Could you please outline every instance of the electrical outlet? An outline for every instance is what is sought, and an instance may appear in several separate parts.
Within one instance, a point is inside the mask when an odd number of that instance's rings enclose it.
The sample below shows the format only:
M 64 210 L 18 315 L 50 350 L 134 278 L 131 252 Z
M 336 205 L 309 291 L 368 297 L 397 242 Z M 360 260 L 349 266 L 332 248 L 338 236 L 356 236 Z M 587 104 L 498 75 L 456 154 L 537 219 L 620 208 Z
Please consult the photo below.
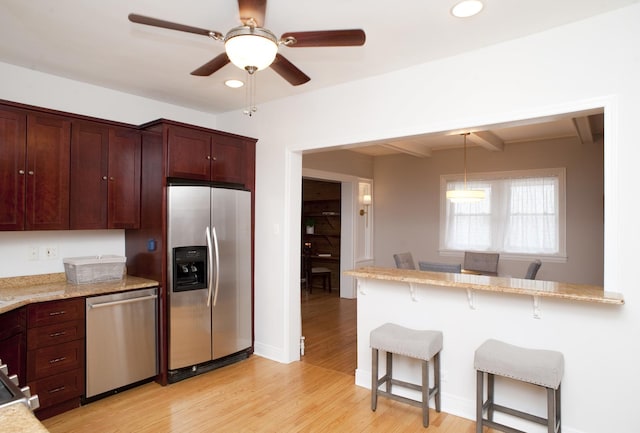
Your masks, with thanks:
M 50 246 L 45 248 L 45 252 L 47 259 L 54 259 L 58 257 L 58 250 L 56 246 Z
M 29 246 L 27 249 L 27 257 L 29 261 L 37 261 L 39 258 L 39 248 L 36 246 Z

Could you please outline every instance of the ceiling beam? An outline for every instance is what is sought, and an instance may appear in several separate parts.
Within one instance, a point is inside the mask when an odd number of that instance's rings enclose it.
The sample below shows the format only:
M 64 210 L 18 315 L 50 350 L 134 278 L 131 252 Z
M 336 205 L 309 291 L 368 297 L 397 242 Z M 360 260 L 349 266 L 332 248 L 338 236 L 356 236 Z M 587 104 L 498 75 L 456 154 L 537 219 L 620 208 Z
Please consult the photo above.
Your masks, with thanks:
M 577 117 L 572 119 L 577 134 L 581 141 L 581 144 L 593 143 L 593 135 L 590 123 L 588 117 L 585 116 L 581 117 Z
M 430 149 L 419 143 L 405 142 L 392 142 L 390 143 L 383 143 L 382 146 L 403 153 L 422 158 L 426 157 L 430 157 L 432 153 Z
M 468 138 L 470 141 L 488 150 L 493 151 L 504 151 L 504 141 L 490 131 L 477 131 L 475 132 L 471 132 Z

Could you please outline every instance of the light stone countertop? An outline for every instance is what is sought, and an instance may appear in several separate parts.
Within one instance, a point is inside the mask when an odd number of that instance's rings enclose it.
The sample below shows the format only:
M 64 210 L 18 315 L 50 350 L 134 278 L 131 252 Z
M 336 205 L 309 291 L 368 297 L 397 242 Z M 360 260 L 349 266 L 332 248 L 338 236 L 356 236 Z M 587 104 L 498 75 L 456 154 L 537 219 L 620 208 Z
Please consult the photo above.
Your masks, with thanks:
M 89 296 L 126 291 L 141 288 L 147 288 L 159 286 L 157 281 L 126 275 L 122 280 L 84 284 L 73 284 L 67 282 L 65 272 L 53 274 L 0 278 L 0 314 L 10 311 L 30 303 Z
M 17 403 L 1 408 L 0 409 L 0 433 L 47 433 L 49 432 L 40 422 L 30 410 L 23 403 Z
M 541 297 L 559 298 L 567 300 L 620 305 L 624 304 L 624 299 L 621 293 L 603 291 L 602 287 L 596 286 L 527 279 L 451 273 L 434 272 L 377 267 L 363 267 L 357 269 L 346 271 L 345 274 L 361 279 L 369 279 L 400 282 L 411 284 L 416 284 L 455 288 Z

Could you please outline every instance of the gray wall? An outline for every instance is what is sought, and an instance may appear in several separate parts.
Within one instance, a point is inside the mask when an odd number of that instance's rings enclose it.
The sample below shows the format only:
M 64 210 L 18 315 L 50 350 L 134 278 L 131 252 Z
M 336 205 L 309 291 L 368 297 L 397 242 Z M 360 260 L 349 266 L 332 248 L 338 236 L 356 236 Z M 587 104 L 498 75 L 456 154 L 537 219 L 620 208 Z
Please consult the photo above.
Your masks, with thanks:
M 478 147 L 468 147 L 468 172 L 480 172 L 559 167 L 566 167 L 567 203 L 567 263 L 544 262 L 538 274 L 538 279 L 599 285 L 603 286 L 604 234 L 603 207 L 603 143 L 581 145 L 569 139 L 528 144 L 518 144 L 506 145 L 503 152 L 491 152 Z M 442 151 L 434 151 L 431 158 L 418 158 L 406 155 L 379 156 L 374 159 L 374 202 L 375 220 L 374 255 L 377 266 L 394 266 L 392 256 L 394 252 L 411 251 L 415 261 L 422 260 L 461 263 L 462 257 L 443 257 L 438 254 L 439 237 L 439 190 L 440 174 L 462 173 L 463 149 Z M 516 277 L 524 276 L 529 261 L 509 260 L 501 259 L 498 272 Z

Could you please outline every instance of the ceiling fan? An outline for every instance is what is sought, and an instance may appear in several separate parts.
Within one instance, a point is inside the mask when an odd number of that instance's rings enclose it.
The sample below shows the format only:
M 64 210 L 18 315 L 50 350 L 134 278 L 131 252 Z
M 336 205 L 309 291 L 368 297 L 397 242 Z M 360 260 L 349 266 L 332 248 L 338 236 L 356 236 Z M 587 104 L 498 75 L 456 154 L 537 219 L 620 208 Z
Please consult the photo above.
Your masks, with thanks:
M 194 76 L 209 76 L 231 62 L 251 75 L 257 71 L 270 67 L 292 85 L 296 86 L 308 82 L 310 78 L 278 52 L 280 44 L 291 48 L 306 47 L 362 46 L 365 41 L 365 32 L 359 29 L 293 32 L 284 33 L 279 39 L 269 30 L 263 27 L 267 0 L 238 0 L 239 14 L 242 25 L 231 29 L 224 35 L 219 32 L 190 26 L 131 13 L 128 17 L 131 22 L 207 36 L 219 41 L 224 41 L 226 51 L 190 73 Z

